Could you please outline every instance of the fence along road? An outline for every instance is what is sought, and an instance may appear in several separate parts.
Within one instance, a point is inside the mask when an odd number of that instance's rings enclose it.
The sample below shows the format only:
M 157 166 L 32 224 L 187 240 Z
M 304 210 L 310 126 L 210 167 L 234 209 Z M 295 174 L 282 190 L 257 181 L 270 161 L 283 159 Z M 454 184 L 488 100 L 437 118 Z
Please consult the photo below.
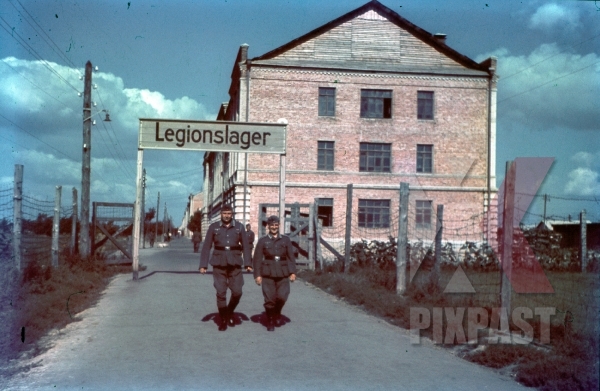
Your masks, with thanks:
M 244 294 L 236 313 L 247 319 L 239 326 L 220 333 L 211 317 L 216 311 L 212 276 L 196 273 L 200 261 L 188 239 L 174 239 L 168 248 L 148 248 L 140 250 L 140 261 L 148 270 L 141 271 L 139 281 L 132 281 L 130 273 L 114 278 L 98 305 L 77 315 L 81 319 L 48 339 L 54 347 L 30 361 L 41 365 L 10 380 L 4 389 L 72 389 L 101 390 L 108 389 L 181 390 L 478 390 L 526 390 L 510 378 L 458 358 L 447 351 L 426 341 L 420 345 L 411 345 L 408 331 L 391 325 L 342 302 L 300 280 L 293 284 L 290 298 L 283 312 L 290 322 L 270 333 L 256 320 L 263 311 L 261 291 L 249 274 L 245 275 Z

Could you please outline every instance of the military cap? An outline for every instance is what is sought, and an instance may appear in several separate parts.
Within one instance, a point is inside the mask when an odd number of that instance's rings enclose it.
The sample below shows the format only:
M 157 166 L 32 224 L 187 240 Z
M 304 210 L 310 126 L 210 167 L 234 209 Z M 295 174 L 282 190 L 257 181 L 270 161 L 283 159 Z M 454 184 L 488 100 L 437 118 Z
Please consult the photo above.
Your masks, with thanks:
M 267 223 L 270 224 L 279 223 L 280 221 L 279 217 L 273 215 L 268 218 Z
M 233 211 L 233 209 L 231 205 L 229 204 L 224 204 L 221 209 L 221 211 Z

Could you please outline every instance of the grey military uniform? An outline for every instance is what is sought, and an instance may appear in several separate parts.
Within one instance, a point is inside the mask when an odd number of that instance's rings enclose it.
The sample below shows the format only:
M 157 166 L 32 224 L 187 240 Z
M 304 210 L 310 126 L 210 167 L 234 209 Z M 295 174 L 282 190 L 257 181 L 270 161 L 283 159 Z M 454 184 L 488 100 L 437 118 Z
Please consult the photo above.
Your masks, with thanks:
M 216 290 L 216 295 L 217 307 L 221 313 L 228 308 L 228 314 L 232 314 L 238 303 L 242 295 L 242 287 L 244 283 L 242 271 L 242 266 L 251 267 L 251 251 L 246 236 L 245 230 L 241 223 L 233 221 L 228 227 L 224 226 L 221 221 L 214 223 L 209 226 L 203 246 L 200 259 L 200 268 L 207 268 L 209 262 L 213 267 L 213 272 L 214 286 Z M 227 305 L 226 296 L 228 287 L 231 291 L 231 296 L 229 305 Z M 210 251 L 214 247 L 212 256 L 210 256 Z
M 291 241 L 287 236 L 281 235 L 274 237 L 269 234 L 259 239 L 254 254 L 253 262 L 254 272 L 254 277 L 262 277 L 262 288 L 264 299 L 264 306 L 268 316 L 272 314 L 276 317 L 280 315 L 281 310 L 288 298 L 290 291 L 290 285 L 289 276 L 296 273 L 296 266 L 293 248 Z

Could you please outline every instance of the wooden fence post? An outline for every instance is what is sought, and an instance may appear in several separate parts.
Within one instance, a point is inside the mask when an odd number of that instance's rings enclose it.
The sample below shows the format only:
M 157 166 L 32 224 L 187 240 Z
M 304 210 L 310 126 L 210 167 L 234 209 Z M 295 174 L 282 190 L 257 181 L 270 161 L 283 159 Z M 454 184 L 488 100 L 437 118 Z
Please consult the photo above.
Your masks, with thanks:
M 324 261 L 322 257 L 321 250 L 320 240 L 321 234 L 321 224 L 318 218 L 318 213 L 317 207 L 318 203 L 318 199 L 314 199 L 315 207 L 314 219 L 315 223 L 315 238 L 316 262 L 318 259 L 320 270 L 324 270 Z
M 433 270 L 435 274 L 435 280 L 437 284 L 439 281 L 440 275 L 441 257 L 441 253 L 443 233 L 443 215 L 444 205 L 437 205 L 436 222 L 435 248 L 435 264 Z
M 73 199 L 72 208 L 72 222 L 71 237 L 70 250 L 72 255 L 77 253 L 77 219 L 78 215 L 77 190 L 74 186 L 72 192 Z
M 587 232 L 586 213 L 585 209 L 580 212 L 580 242 L 579 251 L 581 267 L 581 271 L 585 273 L 587 266 Z
M 22 253 L 21 243 L 22 233 L 22 204 L 23 182 L 23 177 L 24 165 L 15 165 L 13 196 L 13 249 L 14 265 L 17 270 L 21 271 Z
M 396 284 L 396 290 L 397 294 L 404 294 L 407 287 L 407 273 L 408 261 L 407 257 L 408 233 L 408 209 L 409 187 L 409 183 L 402 182 L 400 185 L 399 219 L 397 246 L 396 269 L 396 275 L 397 279 Z
M 516 168 L 516 162 L 512 161 L 507 161 L 506 166 L 506 173 L 504 183 L 504 199 L 502 229 L 502 256 L 501 285 L 501 307 L 506 309 L 510 314 L 511 308 L 511 288 L 510 279 L 512 272 L 512 258 L 514 214 L 515 190 Z
M 345 242 L 344 265 L 344 272 L 347 273 L 349 268 L 350 261 L 351 243 L 351 235 L 352 213 L 353 184 L 347 184 L 347 196 L 346 219 Z
M 54 213 L 52 235 L 52 245 L 51 249 L 52 267 L 58 267 L 59 249 L 60 220 L 61 198 L 61 194 L 62 186 L 56 186 L 55 193 L 55 198 Z
M 315 240 L 314 219 L 315 213 L 316 203 L 312 203 L 309 208 L 309 222 L 308 243 L 309 265 L 309 270 L 315 270 Z

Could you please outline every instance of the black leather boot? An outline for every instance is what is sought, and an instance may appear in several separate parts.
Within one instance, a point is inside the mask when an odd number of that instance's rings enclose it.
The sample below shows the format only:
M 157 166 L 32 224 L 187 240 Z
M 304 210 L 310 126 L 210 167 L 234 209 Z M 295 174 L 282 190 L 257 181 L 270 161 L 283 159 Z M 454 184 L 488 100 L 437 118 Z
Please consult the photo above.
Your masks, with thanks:
M 228 318 L 228 311 L 227 307 L 222 307 L 224 308 L 219 308 L 220 320 L 218 329 L 219 331 L 223 331 L 227 330 Z
M 239 325 L 242 323 L 240 319 L 239 318 L 234 316 L 234 311 L 238 304 L 240 300 L 240 298 L 238 298 L 232 297 L 229 303 L 227 308 L 228 310 L 228 324 L 230 327 L 234 327 L 235 325 Z
M 274 313 L 273 309 L 266 309 L 267 321 L 267 331 L 274 331 L 275 327 L 274 326 Z
M 277 300 L 275 304 L 274 313 L 274 318 L 273 316 L 274 321 L 274 325 L 275 327 L 279 327 L 283 325 L 284 324 L 281 318 L 281 311 L 283 306 L 286 303 L 280 300 Z

